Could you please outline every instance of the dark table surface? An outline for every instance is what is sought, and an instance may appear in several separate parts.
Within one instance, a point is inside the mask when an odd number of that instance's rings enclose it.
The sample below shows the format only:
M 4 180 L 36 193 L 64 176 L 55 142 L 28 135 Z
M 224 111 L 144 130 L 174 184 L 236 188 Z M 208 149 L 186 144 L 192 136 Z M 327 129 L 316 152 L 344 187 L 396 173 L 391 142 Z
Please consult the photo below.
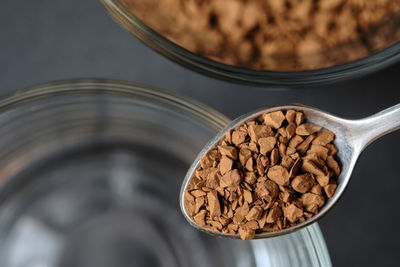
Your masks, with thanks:
M 5 94 L 23 87 L 53 80 L 83 77 L 101 77 L 131 80 L 170 89 L 203 102 L 232 118 L 261 106 L 280 103 L 297 102 L 317 107 L 335 114 L 350 118 L 358 118 L 372 114 L 399 102 L 400 98 L 399 82 L 400 64 L 361 79 L 305 90 L 269 90 L 232 84 L 212 79 L 185 69 L 161 56 L 120 28 L 106 13 L 97 1 L 66 0 L 42 0 L 38 1 L 18 0 L 2 0 L 0 10 L 0 94 Z M 320 225 L 325 237 L 334 266 L 385 266 L 398 264 L 400 245 L 400 232 L 397 228 L 398 219 L 400 219 L 398 193 L 400 186 L 399 164 L 400 132 L 389 135 L 372 144 L 361 156 L 347 191 L 337 206 L 321 221 Z

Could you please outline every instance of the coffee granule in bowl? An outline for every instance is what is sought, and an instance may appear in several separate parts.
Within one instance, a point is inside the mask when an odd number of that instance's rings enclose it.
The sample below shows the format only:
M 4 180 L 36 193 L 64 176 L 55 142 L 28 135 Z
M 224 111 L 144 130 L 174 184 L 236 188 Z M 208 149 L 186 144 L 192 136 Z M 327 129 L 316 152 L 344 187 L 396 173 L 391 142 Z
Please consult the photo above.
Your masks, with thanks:
M 338 150 L 333 143 L 335 137 L 334 133 L 317 125 L 306 122 L 304 113 L 293 110 L 268 112 L 256 120 L 249 121 L 233 130 L 226 132 L 225 137 L 206 154 L 200 159 L 200 163 L 189 183 L 184 193 L 184 203 L 186 211 L 195 223 L 212 231 L 239 235 L 242 240 L 251 240 L 256 233 L 269 232 L 274 232 L 297 225 L 317 214 L 324 205 L 327 199 L 333 196 L 337 187 L 336 180 L 341 171 L 336 155 Z
M 390 46 L 400 40 L 400 0 L 238 0 L 120 0 L 128 10 L 152 29 L 183 48 L 212 60 L 230 65 L 256 70 L 279 71 L 293 71 L 314 70 L 346 63 L 365 57 Z

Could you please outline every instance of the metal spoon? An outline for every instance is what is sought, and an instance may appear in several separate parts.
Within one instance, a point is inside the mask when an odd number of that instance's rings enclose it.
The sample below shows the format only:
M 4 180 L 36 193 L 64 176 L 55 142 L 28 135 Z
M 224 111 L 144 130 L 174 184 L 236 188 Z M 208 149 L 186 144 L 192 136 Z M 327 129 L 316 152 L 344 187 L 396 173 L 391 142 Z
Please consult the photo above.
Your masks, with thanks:
M 307 121 L 321 126 L 335 133 L 336 137 L 334 143 L 339 150 L 338 157 L 341 163 L 342 170 L 337 182 L 338 186 L 333 197 L 329 199 L 321 209 L 319 213 L 301 223 L 293 227 L 288 228 L 275 232 L 265 232 L 256 234 L 254 238 L 267 238 L 291 233 L 311 224 L 323 217 L 338 201 L 343 194 L 346 187 L 349 181 L 357 160 L 362 151 L 370 144 L 380 137 L 396 130 L 400 129 L 400 104 L 396 105 L 367 118 L 356 120 L 351 120 L 340 118 L 312 107 L 296 104 L 290 104 L 283 106 L 278 106 L 260 109 L 256 111 L 242 116 L 234 120 L 229 124 L 206 145 L 194 161 L 189 170 L 183 182 L 180 194 L 180 204 L 181 210 L 185 218 L 193 227 L 211 234 L 231 238 L 239 238 L 238 235 L 214 232 L 207 229 L 196 224 L 192 218 L 188 215 L 184 206 L 184 194 L 189 182 L 200 163 L 200 158 L 211 149 L 223 138 L 226 131 L 237 127 L 248 121 L 253 120 L 265 113 L 281 110 L 287 110 L 291 109 L 303 112 Z

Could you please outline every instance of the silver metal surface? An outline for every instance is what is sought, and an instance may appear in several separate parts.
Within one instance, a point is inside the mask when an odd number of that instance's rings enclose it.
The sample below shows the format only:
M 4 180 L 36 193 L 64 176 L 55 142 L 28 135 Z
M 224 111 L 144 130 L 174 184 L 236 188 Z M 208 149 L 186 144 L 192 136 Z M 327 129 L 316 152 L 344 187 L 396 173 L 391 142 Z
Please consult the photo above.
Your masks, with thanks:
M 351 120 L 340 118 L 315 108 L 306 106 L 299 104 L 291 104 L 283 106 L 277 106 L 260 109 L 242 116 L 234 120 L 230 123 L 220 132 L 204 147 L 191 166 L 183 182 L 180 193 L 180 204 L 181 210 L 185 218 L 191 225 L 199 230 L 215 235 L 232 238 L 238 238 L 238 235 L 218 233 L 209 230 L 196 224 L 192 218 L 188 215 L 184 206 L 184 193 L 192 176 L 199 165 L 201 157 L 211 149 L 223 138 L 226 131 L 234 128 L 248 121 L 253 120 L 264 113 L 282 110 L 294 109 L 303 112 L 308 122 L 312 122 L 332 131 L 336 136 L 334 143 L 338 148 L 338 155 L 342 170 L 340 175 L 337 180 L 338 186 L 333 197 L 327 200 L 325 206 L 323 206 L 318 214 L 307 220 L 292 227 L 275 232 L 267 232 L 256 234 L 254 239 L 266 238 L 283 235 L 294 232 L 319 220 L 334 206 L 343 194 L 348 183 L 358 158 L 361 153 L 367 146 L 380 137 L 387 134 L 400 129 L 400 104 L 394 106 L 367 118 L 356 120 Z

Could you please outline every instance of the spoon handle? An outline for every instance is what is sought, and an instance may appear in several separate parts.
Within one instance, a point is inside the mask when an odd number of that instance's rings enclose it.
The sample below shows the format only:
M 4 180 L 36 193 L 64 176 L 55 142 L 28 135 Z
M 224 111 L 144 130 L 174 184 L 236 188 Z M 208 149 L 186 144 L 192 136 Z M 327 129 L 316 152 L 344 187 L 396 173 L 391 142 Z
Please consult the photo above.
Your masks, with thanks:
M 398 104 L 369 117 L 357 121 L 360 132 L 359 136 L 361 139 L 363 149 L 364 148 L 379 138 L 387 134 L 400 129 L 400 104 Z

